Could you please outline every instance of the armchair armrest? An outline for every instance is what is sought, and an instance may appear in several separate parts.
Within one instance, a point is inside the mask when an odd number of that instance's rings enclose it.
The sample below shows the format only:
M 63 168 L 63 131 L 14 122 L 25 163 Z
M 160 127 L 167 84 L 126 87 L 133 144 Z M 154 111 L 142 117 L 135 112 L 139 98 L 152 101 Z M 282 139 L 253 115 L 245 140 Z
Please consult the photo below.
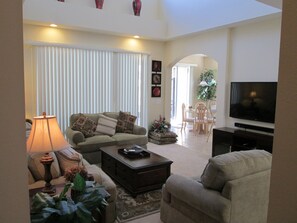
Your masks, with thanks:
M 142 127 L 143 126 L 134 125 L 133 132 L 133 134 L 138 135 L 146 135 L 146 131 L 147 132 L 146 128 Z
M 202 184 L 192 179 L 177 175 L 171 175 L 166 182 L 165 186 L 166 190 L 163 190 L 167 192 L 172 196 L 184 202 L 195 209 L 196 209 L 215 219 L 219 222 L 229 222 L 231 210 L 231 202 L 227 199 L 222 196 L 218 191 L 211 190 L 204 188 Z
M 66 135 L 70 142 L 70 144 L 74 146 L 81 142 L 84 142 L 85 140 L 85 138 L 83 134 L 79 131 L 72 130 L 70 127 L 67 127 L 66 131 Z

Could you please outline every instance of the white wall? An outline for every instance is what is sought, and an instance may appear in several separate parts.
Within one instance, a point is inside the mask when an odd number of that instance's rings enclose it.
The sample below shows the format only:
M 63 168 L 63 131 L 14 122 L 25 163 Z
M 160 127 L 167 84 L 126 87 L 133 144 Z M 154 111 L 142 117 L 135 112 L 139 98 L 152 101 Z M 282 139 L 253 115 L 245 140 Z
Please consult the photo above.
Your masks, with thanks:
M 23 50 L 22 27 L 22 1 L 1 1 L 0 6 L 0 25 L 1 29 L 0 42 L 0 68 L 0 89 L 1 105 L 0 114 L 2 126 L 0 130 L 0 148 L 1 152 L 0 161 L 0 173 L 1 177 L 0 190 L 1 203 L 0 216 L 0 222 L 26 223 L 30 222 L 29 209 L 29 198 L 28 187 L 26 150 L 25 141 L 25 125 L 24 102 L 24 86 L 23 63 Z
M 196 55 L 191 55 L 184 58 L 179 61 L 179 63 L 184 64 L 191 64 L 192 76 L 189 92 L 190 100 L 190 105 L 194 106 L 198 101 L 197 96 L 198 84 L 199 86 L 200 80 L 200 76 L 202 72 L 206 69 L 211 69 L 217 71 L 218 67 L 218 66 L 217 62 L 213 59 L 209 57 L 200 55 L 198 54 L 194 54 Z M 217 77 L 216 72 L 215 74 L 215 80 Z
M 277 81 L 278 61 L 279 57 L 280 25 L 280 17 L 253 23 L 231 29 L 223 29 L 169 41 L 165 43 L 158 41 L 139 40 L 95 33 L 75 31 L 30 25 L 24 25 L 24 43 L 35 42 L 56 43 L 91 48 L 123 50 L 141 52 L 150 54 L 152 59 L 163 61 L 162 66 L 162 98 L 149 98 L 149 123 L 161 115 L 165 115 L 166 119 L 170 118 L 171 71 L 171 67 L 180 60 L 190 55 L 201 53 L 206 55 L 214 60 L 218 63 L 218 68 L 217 79 L 218 83 L 217 94 L 217 127 L 228 126 L 232 127 L 237 120 L 229 117 L 229 101 L 230 81 Z M 240 120 L 240 122 L 270 127 L 271 124 Z M 29 51 L 25 48 L 25 68 L 29 65 L 28 59 L 30 55 Z M 32 115 L 28 106 L 29 99 L 26 99 L 27 105 L 26 109 L 28 116 Z M 206 59 L 205 64 L 209 64 Z
M 181 38 L 166 43 L 165 65 L 166 71 L 166 86 L 165 113 L 167 117 L 170 113 L 170 67 L 183 57 L 194 54 L 202 53 L 214 59 L 218 64 L 217 83 L 218 81 L 217 94 L 217 127 L 227 126 L 234 127 L 234 123 L 238 120 L 229 117 L 229 94 L 231 81 L 277 81 L 280 38 L 280 17 L 252 23 L 230 29 L 224 29 L 208 32 L 198 35 L 194 35 L 189 37 Z M 240 122 L 270 127 L 271 125 L 264 123 L 239 120 Z
M 103 9 L 100 10 L 95 7 L 95 0 L 65 0 L 65 2 L 60 2 L 56 0 L 26 0 L 24 4 L 24 22 L 32 24 L 47 25 L 54 23 L 64 27 L 79 30 L 85 30 L 97 32 L 101 32 L 129 36 L 137 35 L 155 39 L 165 39 L 166 35 L 166 22 L 160 19 L 160 7 L 159 0 L 142 0 L 142 7 L 140 16 L 134 16 L 132 5 L 132 0 L 105 0 L 104 2 Z
M 217 118 L 217 126 L 224 126 L 225 124 L 224 109 L 225 111 L 225 91 L 227 72 L 228 59 L 229 37 L 229 30 L 225 29 L 209 32 L 198 35 L 191 36 L 170 41 L 166 43 L 165 64 L 166 74 L 165 72 L 166 82 L 166 90 L 164 110 L 166 117 L 170 117 L 170 100 L 171 88 L 170 84 L 171 72 L 171 67 L 177 62 L 181 59 L 189 55 L 196 54 L 204 54 L 212 58 L 218 62 L 218 75 L 217 100 L 218 104 L 217 109 L 218 109 Z
M 230 81 L 264 81 L 277 82 L 278 78 L 278 72 L 280 41 L 280 36 L 281 18 L 269 19 L 271 20 L 264 21 L 242 26 L 232 29 L 230 45 L 230 63 L 229 74 Z M 234 126 L 234 122 L 246 123 L 255 125 L 259 125 L 274 128 L 273 124 L 242 120 L 231 118 L 227 117 L 226 126 Z M 230 83 L 227 87 L 228 91 L 230 91 Z M 227 107 L 226 113 L 229 114 L 229 108 Z M 227 104 L 229 104 L 229 95 L 227 98 Z
M 129 14 L 134 15 L 133 13 L 132 4 L 132 0 L 105 0 L 104 2 L 102 11 L 106 13 L 111 13 L 117 15 L 125 14 Z M 141 17 L 142 17 L 150 19 L 160 19 L 160 17 L 159 0 L 142 0 L 142 4 Z M 95 0 L 65 0 L 65 3 L 71 5 L 76 5 L 82 7 L 86 7 L 95 8 Z M 44 0 L 47 1 L 58 1 L 56 0 Z
M 25 55 L 24 59 L 25 63 L 25 77 L 31 74 L 30 71 L 30 61 L 32 55 L 29 48 L 30 43 L 45 43 L 60 44 L 80 47 L 87 48 L 104 49 L 120 51 L 125 51 L 140 52 L 149 54 L 152 60 L 164 60 L 164 53 L 165 47 L 163 42 L 120 37 L 116 36 L 94 33 L 77 31 L 73 31 L 65 29 L 53 28 L 42 26 L 28 25 L 24 25 L 24 29 Z M 162 79 L 162 98 L 151 98 L 150 85 L 149 88 L 149 107 L 148 124 L 160 115 L 163 115 L 164 93 L 163 95 L 165 84 L 164 79 Z M 34 100 L 31 99 L 34 95 L 29 85 L 33 83 L 28 82 L 28 78 L 26 78 L 26 114 L 28 118 L 30 118 L 36 115 L 32 107 L 34 108 Z M 149 66 L 149 82 L 151 81 L 151 66 Z

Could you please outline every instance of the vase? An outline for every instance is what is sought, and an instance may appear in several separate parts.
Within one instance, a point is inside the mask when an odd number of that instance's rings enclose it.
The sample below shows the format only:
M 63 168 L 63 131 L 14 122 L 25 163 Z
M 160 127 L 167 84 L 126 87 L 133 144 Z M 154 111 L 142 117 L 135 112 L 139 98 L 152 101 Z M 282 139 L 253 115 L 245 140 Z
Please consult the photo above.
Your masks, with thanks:
M 104 0 L 95 0 L 96 6 L 96 8 L 101 9 L 103 8 Z
M 136 16 L 140 16 L 141 6 L 142 5 L 141 0 L 133 0 L 132 4 L 135 17 Z

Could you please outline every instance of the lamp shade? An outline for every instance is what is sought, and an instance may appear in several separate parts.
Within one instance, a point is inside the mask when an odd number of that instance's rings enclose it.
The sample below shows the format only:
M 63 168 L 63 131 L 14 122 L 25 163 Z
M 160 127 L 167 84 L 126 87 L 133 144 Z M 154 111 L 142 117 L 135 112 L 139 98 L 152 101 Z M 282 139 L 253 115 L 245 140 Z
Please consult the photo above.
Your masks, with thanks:
M 46 116 L 45 114 L 42 116 L 34 117 L 33 119 L 33 123 L 31 131 L 29 137 L 27 141 L 27 152 L 31 153 L 38 152 L 42 152 L 47 153 L 49 152 L 62 150 L 68 148 L 69 146 L 68 142 L 65 139 L 60 129 L 55 116 Z

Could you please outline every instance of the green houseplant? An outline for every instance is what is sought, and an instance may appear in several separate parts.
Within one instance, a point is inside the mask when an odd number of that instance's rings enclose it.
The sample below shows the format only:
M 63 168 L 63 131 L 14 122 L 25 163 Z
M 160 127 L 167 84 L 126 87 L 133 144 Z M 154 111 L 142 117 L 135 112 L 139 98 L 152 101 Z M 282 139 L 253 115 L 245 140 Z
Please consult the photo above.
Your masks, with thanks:
M 208 69 L 201 73 L 200 78 L 200 80 L 197 93 L 197 99 L 200 100 L 206 101 L 215 99 L 216 95 L 216 90 L 217 84 L 215 80 L 214 75 L 215 71 L 210 69 Z
M 100 215 L 102 211 L 108 205 L 105 199 L 107 195 L 102 193 L 102 186 L 94 186 L 93 182 L 85 180 L 81 174 L 77 172 L 74 177 L 73 182 L 66 183 L 64 188 L 60 195 L 56 195 L 52 197 L 45 193 L 38 193 L 34 196 L 32 200 L 31 215 L 31 222 L 34 223 L 52 223 L 50 222 L 61 223 L 68 222 L 81 223 L 98 222 L 94 217 Z M 80 192 L 74 196 L 70 197 L 66 195 L 69 189 L 73 189 Z

